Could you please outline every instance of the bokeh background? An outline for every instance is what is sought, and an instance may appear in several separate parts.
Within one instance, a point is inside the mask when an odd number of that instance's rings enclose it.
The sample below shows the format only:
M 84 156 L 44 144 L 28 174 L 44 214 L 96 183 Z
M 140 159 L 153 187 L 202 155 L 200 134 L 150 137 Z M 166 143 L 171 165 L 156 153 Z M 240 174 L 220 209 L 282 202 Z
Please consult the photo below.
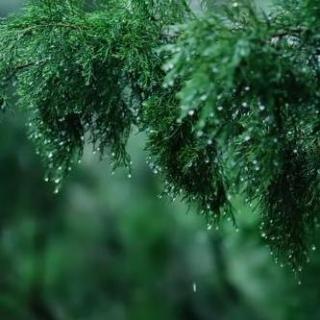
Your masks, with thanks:
M 143 136 L 135 134 L 130 143 L 130 152 L 133 158 L 134 169 L 132 179 L 128 179 L 127 173 L 120 170 L 113 176 L 107 161 L 101 161 L 93 156 L 88 146 L 83 162 L 68 180 L 60 194 L 54 195 L 52 186 L 44 182 L 44 172 L 31 144 L 27 141 L 23 115 L 16 112 L 13 104 L 10 110 L 1 115 L 0 126 L 0 320 L 232 320 L 283 320 L 320 320 L 320 256 L 316 249 L 309 263 L 298 279 L 289 271 L 275 264 L 257 230 L 257 216 L 238 201 L 238 231 L 228 222 L 219 230 L 208 230 L 204 219 L 178 201 L 173 204 L 157 196 L 162 190 L 161 180 L 147 168 L 143 151 Z M 19 9 L 24 0 L 0 0 L 0 15 L 4 16 Z

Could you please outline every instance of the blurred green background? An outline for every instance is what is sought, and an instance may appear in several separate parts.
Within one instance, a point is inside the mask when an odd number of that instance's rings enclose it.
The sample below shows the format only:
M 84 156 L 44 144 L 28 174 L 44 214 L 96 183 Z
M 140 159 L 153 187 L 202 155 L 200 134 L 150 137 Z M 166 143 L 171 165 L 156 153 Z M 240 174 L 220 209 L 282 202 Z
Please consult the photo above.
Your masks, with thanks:
M 198 320 L 251 319 L 280 320 L 320 319 L 320 255 L 316 252 L 298 280 L 292 274 L 276 265 L 258 234 L 256 216 L 239 202 L 238 233 L 229 222 L 220 230 L 208 230 L 203 218 L 179 202 L 171 203 L 157 197 L 162 188 L 160 179 L 147 168 L 143 151 L 143 137 L 134 135 L 130 144 L 130 151 L 133 157 L 134 171 L 132 179 L 128 179 L 126 172 L 119 171 L 113 176 L 106 161 L 99 161 L 88 149 L 82 164 L 68 181 L 59 195 L 53 195 L 53 186 L 44 183 L 44 172 L 32 146 L 27 140 L 23 117 L 13 110 L 1 115 L 0 128 L 0 320 Z M 3 16 L 18 9 L 23 0 L 0 0 L 0 14 Z

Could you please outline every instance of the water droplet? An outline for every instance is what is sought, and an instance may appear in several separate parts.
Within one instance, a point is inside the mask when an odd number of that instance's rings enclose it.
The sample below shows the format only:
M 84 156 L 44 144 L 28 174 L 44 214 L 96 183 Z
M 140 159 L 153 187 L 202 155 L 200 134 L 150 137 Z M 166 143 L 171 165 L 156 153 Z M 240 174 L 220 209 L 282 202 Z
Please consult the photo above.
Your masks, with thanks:
M 194 294 L 195 293 L 197 292 L 197 284 L 194 282 L 192 286 Z

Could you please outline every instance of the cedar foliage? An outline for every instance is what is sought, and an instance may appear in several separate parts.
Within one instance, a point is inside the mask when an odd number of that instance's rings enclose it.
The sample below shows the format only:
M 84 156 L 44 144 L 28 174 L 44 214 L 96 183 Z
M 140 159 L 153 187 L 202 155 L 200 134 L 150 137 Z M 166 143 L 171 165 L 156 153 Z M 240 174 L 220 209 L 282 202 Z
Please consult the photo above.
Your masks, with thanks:
M 316 0 L 280 0 L 268 14 L 255 6 L 252 1 L 232 2 L 222 10 L 209 10 L 204 14 L 196 15 L 185 0 L 101 0 L 88 10 L 84 2 L 73 0 L 30 0 L 21 13 L 2 20 L 0 24 L 0 86 L 2 110 L 10 108 L 7 101 L 12 91 L 17 97 L 18 107 L 27 114 L 29 135 L 48 168 L 46 179 L 55 182 L 58 191 L 63 179 L 81 158 L 85 142 L 90 142 L 101 155 L 110 154 L 113 166 L 130 166 L 130 158 L 126 151 L 126 143 L 134 126 L 147 134 L 148 162 L 154 172 L 161 173 L 165 181 L 165 192 L 174 199 L 181 195 L 189 204 L 195 204 L 210 223 L 218 223 L 225 214 L 234 220 L 233 196 L 240 194 L 261 214 L 261 232 L 276 258 L 288 262 L 296 272 L 308 256 L 308 241 L 318 221 L 320 186 L 319 96 L 320 64 L 319 38 L 320 20 L 320 3 Z

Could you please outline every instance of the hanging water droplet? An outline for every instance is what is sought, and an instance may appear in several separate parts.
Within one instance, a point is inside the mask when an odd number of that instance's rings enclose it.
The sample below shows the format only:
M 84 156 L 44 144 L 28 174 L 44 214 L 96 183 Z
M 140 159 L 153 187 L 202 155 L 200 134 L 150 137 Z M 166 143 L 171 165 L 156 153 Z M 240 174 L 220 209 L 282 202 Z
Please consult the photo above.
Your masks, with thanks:
M 202 95 L 200 98 L 201 101 L 206 101 L 208 97 L 207 95 Z

